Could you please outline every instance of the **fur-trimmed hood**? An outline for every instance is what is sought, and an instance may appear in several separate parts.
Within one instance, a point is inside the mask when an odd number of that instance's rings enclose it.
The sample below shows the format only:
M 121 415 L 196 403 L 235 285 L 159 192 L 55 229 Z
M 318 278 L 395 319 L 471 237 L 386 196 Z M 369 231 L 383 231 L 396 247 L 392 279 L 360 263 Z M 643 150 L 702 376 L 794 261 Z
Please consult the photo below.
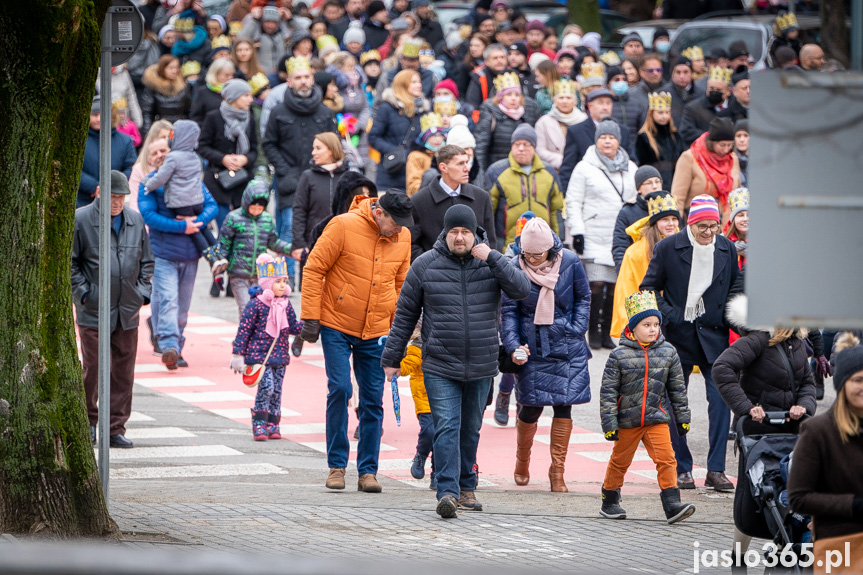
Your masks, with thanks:
M 158 65 L 154 64 L 146 68 L 142 76 L 141 81 L 144 86 L 164 96 L 173 97 L 182 93 L 186 87 L 186 83 L 180 74 L 172 81 L 164 78 L 159 75 L 157 71 Z
M 398 111 L 400 115 L 404 115 L 404 105 L 396 98 L 393 87 L 387 87 L 380 96 L 383 102 L 389 103 L 391 105 Z M 431 107 L 428 99 L 423 97 L 421 105 L 415 110 L 414 116 L 426 113 L 426 112 L 430 111 Z
M 745 293 L 740 293 L 731 298 L 727 303 L 725 315 L 728 322 L 742 336 L 751 331 L 763 331 L 767 333 L 772 337 L 775 335 L 775 328 L 765 329 L 761 329 L 754 327 L 748 326 L 748 298 Z M 808 330 L 804 328 L 795 329 L 795 335 L 802 340 L 808 337 Z

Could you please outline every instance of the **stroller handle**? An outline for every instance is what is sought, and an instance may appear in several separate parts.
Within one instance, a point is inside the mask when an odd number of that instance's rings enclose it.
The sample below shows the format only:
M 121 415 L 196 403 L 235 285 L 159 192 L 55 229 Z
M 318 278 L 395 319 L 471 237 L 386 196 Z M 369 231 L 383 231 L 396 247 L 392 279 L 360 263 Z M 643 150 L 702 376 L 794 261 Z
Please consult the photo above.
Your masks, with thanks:
M 765 417 L 760 423 L 777 427 L 786 423 L 786 420 L 790 420 L 790 411 L 765 411 Z M 736 426 L 736 432 L 738 437 L 743 437 L 743 426 L 744 422 L 752 420 L 752 416 L 747 413 L 739 418 Z M 797 421 L 802 423 L 802 422 L 810 417 L 808 413 L 804 413 Z

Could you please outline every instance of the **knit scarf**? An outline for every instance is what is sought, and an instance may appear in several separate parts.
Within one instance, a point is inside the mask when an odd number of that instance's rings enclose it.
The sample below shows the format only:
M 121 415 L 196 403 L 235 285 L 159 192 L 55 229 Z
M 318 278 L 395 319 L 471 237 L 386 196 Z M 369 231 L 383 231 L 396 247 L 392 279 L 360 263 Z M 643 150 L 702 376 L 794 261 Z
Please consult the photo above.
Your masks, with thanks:
M 507 107 L 502 101 L 499 105 L 500 110 L 507 116 L 513 120 L 518 121 L 523 117 L 525 110 L 524 106 L 520 106 L 516 108 L 512 109 Z
M 733 163 L 733 157 L 731 153 L 721 156 L 709 150 L 706 143 L 708 134 L 704 133 L 693 143 L 690 149 L 695 160 L 706 176 L 706 181 L 704 193 L 710 195 L 709 188 L 711 182 L 715 185 L 721 209 L 725 210 L 729 193 L 734 189 L 734 183 L 732 175 Z
M 629 157 L 627 152 L 622 147 L 618 147 L 617 153 L 614 159 L 609 158 L 600 152 L 598 148 L 594 148 L 597 156 L 609 172 L 616 173 L 614 172 L 628 171 L 629 163 Z
M 689 226 L 686 227 L 687 235 L 693 248 L 692 261 L 684 314 L 684 321 L 692 322 L 705 313 L 705 307 L 702 297 L 705 291 L 709 288 L 713 281 L 714 253 L 716 240 L 714 236 L 710 244 L 706 245 L 699 244 L 693 235 Z
M 266 328 L 266 333 L 272 337 L 278 338 L 281 331 L 289 327 L 289 322 L 287 314 L 287 308 L 289 304 L 290 287 L 288 287 L 283 297 L 276 297 L 271 289 L 267 289 L 257 296 L 260 301 L 269 307 Z
M 172 54 L 176 57 L 181 58 L 202 47 L 208 36 L 206 30 L 200 26 L 194 26 L 194 35 L 191 41 L 187 41 L 180 35 L 171 49 Z
M 553 105 L 547 115 L 559 122 L 567 126 L 571 126 L 584 120 L 586 116 L 582 111 L 575 107 L 573 109 L 570 113 L 566 114 L 559 111 L 556 105 Z
M 248 110 L 241 110 L 233 107 L 224 101 L 220 105 L 220 113 L 225 123 L 224 130 L 224 135 L 228 140 L 236 142 L 236 148 L 235 153 L 241 155 L 245 155 L 249 152 L 250 144 L 247 133 L 249 125 L 250 113 Z
M 332 172 L 337 168 L 342 165 L 343 161 L 339 161 L 327 164 L 324 164 L 317 166 L 324 170 L 328 172 Z
M 534 325 L 550 325 L 554 323 L 555 303 L 554 289 L 558 281 L 563 254 L 559 253 L 550 261 L 546 261 L 535 267 L 526 261 L 523 270 L 531 281 L 541 287 L 540 292 L 538 296 L 534 318 Z

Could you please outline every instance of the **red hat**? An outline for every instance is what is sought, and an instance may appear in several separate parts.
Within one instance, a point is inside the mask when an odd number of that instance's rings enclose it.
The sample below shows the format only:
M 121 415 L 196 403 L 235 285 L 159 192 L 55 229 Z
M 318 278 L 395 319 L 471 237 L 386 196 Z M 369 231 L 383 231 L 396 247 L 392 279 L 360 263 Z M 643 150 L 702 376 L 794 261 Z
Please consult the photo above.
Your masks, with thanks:
M 535 30 L 545 33 L 545 26 L 542 21 L 538 20 L 539 19 L 534 19 L 527 23 L 525 30 L 527 32 Z
M 459 96 L 459 92 L 455 82 L 451 79 L 448 78 L 441 81 L 435 86 L 434 91 L 436 91 L 439 89 L 444 89 L 449 91 L 453 93 L 456 98 L 460 97 Z
M 704 220 L 721 221 L 720 213 L 717 201 L 711 196 L 705 194 L 696 196 L 691 202 L 687 225 L 691 225 Z

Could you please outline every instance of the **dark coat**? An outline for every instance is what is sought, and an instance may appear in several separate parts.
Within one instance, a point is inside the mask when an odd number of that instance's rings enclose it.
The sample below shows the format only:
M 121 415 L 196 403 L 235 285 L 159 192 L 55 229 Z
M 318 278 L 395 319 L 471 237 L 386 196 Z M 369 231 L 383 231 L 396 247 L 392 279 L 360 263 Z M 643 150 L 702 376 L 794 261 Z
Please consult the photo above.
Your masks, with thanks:
M 444 40 L 444 34 L 440 23 L 433 19 L 421 20 L 420 30 L 418 31 L 417 36 L 426 40 L 430 46 L 434 47 Z
M 654 249 L 654 254 L 639 289 L 653 291 L 656 295 L 663 322 L 663 332 L 667 340 L 676 347 L 684 365 L 695 365 L 703 363 L 713 364 L 719 356 L 729 346 L 729 327 L 725 319 L 725 307 L 738 274 L 737 252 L 733 242 L 720 235 L 715 235 L 713 282 L 703 295 L 705 313 L 693 322 L 684 321 L 684 314 L 691 268 L 693 249 L 686 229 L 657 243 Z
M 620 125 L 626 127 L 633 138 L 637 135 L 644 123 L 648 112 L 648 102 L 647 97 L 641 98 L 633 92 L 638 86 L 620 96 L 615 96 L 612 112 L 612 118 Z M 637 149 L 635 155 L 630 154 L 632 161 L 642 165 L 637 157 Z
M 682 122 L 679 128 L 679 132 L 683 139 L 686 146 L 690 146 L 699 137 L 704 133 L 708 131 L 710 122 L 716 117 L 717 113 L 714 106 L 708 102 L 706 95 L 703 95 L 684 106 Z
M 486 263 L 469 255 L 461 259 L 451 253 L 442 231 L 433 249 L 419 257 L 409 269 L 399 297 L 394 319 L 381 359 L 381 367 L 399 367 L 417 321 L 422 313 L 422 343 L 423 372 L 458 381 L 472 381 L 496 376 L 498 371 L 500 307 L 501 290 L 514 301 L 530 295 L 530 283 L 526 275 L 499 252 L 492 250 Z M 484 230 L 477 228 L 476 243 L 487 243 Z
M 659 90 L 671 93 L 672 98 L 671 109 L 672 116 L 675 126 L 679 129 L 682 124 L 683 112 L 685 105 L 696 98 L 696 91 L 693 83 L 686 89 L 680 88 L 672 82 L 668 82 Z
M 223 99 L 220 94 L 213 91 L 207 86 L 206 82 L 201 82 L 196 85 L 192 95 L 192 104 L 189 119 L 196 122 L 199 126 L 203 128 L 203 123 L 208 113 L 219 108 Z
M 559 238 L 555 235 L 554 251 L 561 254 L 562 259 L 558 280 L 554 290 L 554 323 L 550 325 L 534 325 L 534 316 L 541 287 L 532 282 L 529 297 L 517 302 L 504 295 L 502 301 L 501 339 L 508 355 L 521 345 L 528 345 L 530 352 L 529 360 L 519 369 L 515 391 L 518 404 L 533 406 L 548 406 L 582 404 L 590 401 L 590 378 L 588 370 L 588 360 L 591 356 L 584 337 L 587 330 L 590 305 L 590 290 L 586 274 L 578 256 L 570 250 L 564 250 Z M 522 269 L 522 262 L 520 257 L 513 262 L 517 268 Z
M 314 139 L 317 134 L 325 132 L 338 133 L 335 117 L 330 109 L 321 103 L 321 91 L 316 85 L 310 98 L 299 98 L 289 88 L 285 93 L 285 99 L 282 105 L 276 107 L 269 117 L 264 139 L 263 146 L 267 158 L 274 167 L 277 179 L 280 208 L 292 205 L 294 194 L 301 176 L 309 164 Z
M 249 123 L 246 131 L 251 146 L 246 155 L 248 162 L 245 167 L 248 175 L 247 179 L 230 190 L 225 190 L 222 185 L 215 177 L 217 173 L 226 169 L 222 163 L 223 156 L 236 153 L 236 142 L 228 139 L 224 136 L 225 122 L 218 108 L 208 113 L 203 124 L 197 150 L 198 154 L 207 161 L 207 165 L 204 176 L 204 182 L 218 204 L 229 204 L 234 208 L 240 207 L 242 203 L 242 196 L 246 186 L 252 178 L 254 165 L 258 157 L 258 147 L 257 134 L 253 114 L 249 111 Z
M 595 144 L 595 135 L 596 125 L 592 118 L 588 117 L 588 119 L 567 128 L 564 154 L 559 173 L 562 185 L 562 192 L 566 194 L 571 174 L 575 167 L 583 158 L 588 149 Z M 625 126 L 620 126 L 621 134 L 620 146 L 629 154 L 632 160 L 634 156 L 634 143 L 631 139 L 629 129 Z
M 270 307 L 261 301 L 258 297 L 253 297 L 246 306 L 239 323 L 236 337 L 232 344 L 232 353 L 236 355 L 242 355 L 246 365 L 263 364 L 274 338 L 266 332 L 267 323 Z M 295 312 L 289 301 L 287 305 L 286 313 L 288 320 L 288 327 L 282 329 L 266 364 L 268 366 L 280 367 L 290 364 L 290 340 L 289 335 L 299 335 L 302 329 L 303 322 L 297 320 Z
M 85 147 L 83 163 L 76 203 L 76 207 L 82 207 L 89 204 L 94 200 L 91 196 L 100 184 L 99 168 L 100 132 L 89 128 Z M 115 129 L 111 129 L 111 169 L 123 172 L 127 178 L 131 175 L 131 171 L 137 157 L 131 138 Z
M 729 118 L 734 122 L 743 119 L 748 119 L 748 108 L 744 107 L 732 94 L 729 99 L 729 104 L 727 108 L 717 113 L 717 117 Z
M 444 226 L 444 216 L 449 207 L 458 204 L 468 205 L 475 214 L 479 226 L 486 230 L 489 245 L 496 245 L 494 231 L 494 218 L 489 194 L 481 188 L 468 184 L 462 184 L 460 196 L 452 197 L 443 190 L 440 184 L 440 177 L 435 177 L 429 186 L 421 189 L 411 197 L 414 225 L 411 229 L 412 251 L 412 260 L 432 249 Z
M 428 103 L 424 102 L 422 109 L 416 110 L 413 116 L 409 117 L 404 114 L 391 88 L 387 88 L 380 96 L 381 102 L 375 114 L 371 129 L 368 134 L 369 145 L 378 151 L 382 156 L 405 144 L 405 158 L 410 150 L 412 144 L 420 133 L 420 116 L 428 110 Z M 377 170 L 376 183 L 379 189 L 384 190 L 391 188 L 406 190 L 406 173 L 404 169 L 400 173 L 391 174 L 380 165 Z
M 366 21 L 363 25 L 363 30 L 365 33 L 367 43 L 370 49 L 377 49 L 384 45 L 387 41 L 390 33 L 386 28 L 371 21 Z
M 675 348 L 660 335 L 658 339 L 647 347 L 630 338 L 628 330 L 620 337 L 620 345 L 611 352 L 604 370 L 600 393 L 601 424 L 603 432 L 642 427 L 670 422 L 670 413 L 673 409 L 676 423 L 687 423 L 691 421 L 691 417 L 681 363 Z
M 802 339 L 795 336 L 773 346 L 769 346 L 770 333 L 755 330 L 737 340 L 716 359 L 712 372 L 714 381 L 725 402 L 735 414 L 735 419 L 747 414 L 755 406 L 760 406 L 766 411 L 786 411 L 796 405 L 804 407 L 810 416 L 815 414 L 816 404 L 814 379 L 809 364 L 806 347 Z M 794 382 L 792 386 L 779 346 L 784 349 L 794 373 Z
M 480 108 L 480 117 L 475 129 L 476 143 L 475 156 L 480 165 L 480 169 L 484 171 L 495 162 L 508 157 L 512 147 L 511 138 L 513 132 L 521 124 L 535 125 L 541 114 L 538 106 L 532 98 L 525 98 L 524 113 L 519 120 L 514 120 L 505 114 L 500 108 L 491 101 L 484 102 Z
M 638 133 L 635 145 L 639 166 L 651 165 L 659 171 L 665 188 L 670 189 L 678 158 L 686 149 L 682 136 L 678 133 L 671 133 L 669 126 L 657 126 L 656 142 L 660 152 L 660 157 L 658 157 L 651 146 L 645 133 Z
M 174 211 L 166 207 L 164 199 L 164 187 L 146 194 L 143 184 L 139 187 L 138 206 L 140 213 L 149 229 L 149 234 L 154 256 L 171 261 L 180 262 L 196 261 L 202 256 L 190 236 L 185 233 L 186 225 L 185 221 L 175 219 Z M 202 183 L 202 190 L 204 197 L 204 210 L 194 219 L 205 226 L 217 216 L 218 206 L 206 187 Z
M 292 221 L 292 236 L 291 249 L 306 248 L 310 246 L 311 233 L 315 224 L 332 214 L 331 207 L 340 180 L 347 171 L 347 166 L 345 161 L 331 172 L 319 167 L 312 160 L 309 167 L 300 178 L 294 198 Z
M 642 196 L 638 195 L 634 204 L 624 204 L 619 213 L 615 224 L 612 248 L 612 255 L 618 272 L 621 265 L 626 251 L 633 243 L 632 237 L 627 234 L 626 229 L 634 223 L 643 218 L 648 216 L 648 207 L 646 199 Z
M 494 84 L 494 79 L 498 74 L 483 66 L 470 72 L 470 80 L 465 91 L 461 92 L 460 86 L 460 96 L 475 109 L 479 109 L 484 102 L 493 98 L 497 91 Z M 520 76 L 522 87 L 522 92 L 527 96 L 535 92 L 534 83 L 536 79 L 526 76 L 524 77 Z M 487 97 L 483 99 L 482 85 L 483 81 L 487 82 Z M 512 72 L 518 73 L 511 69 L 507 68 L 501 73 Z M 486 80 L 480 80 L 484 77 Z
M 863 467 L 863 434 L 858 434 L 845 443 L 841 439 L 836 423 L 834 403 L 830 410 L 802 423 L 800 434 L 794 449 L 793 464 L 790 471 L 787 486 L 790 503 L 795 512 L 813 517 L 813 534 L 816 539 L 845 536 L 863 532 L 863 518 L 853 515 L 853 502 L 863 491 L 863 482 L 860 471 Z
M 123 330 L 137 328 L 139 323 L 140 306 L 149 304 L 151 293 L 151 279 L 154 269 L 154 258 L 144 221 L 139 212 L 124 207 L 119 235 L 112 230 L 111 235 L 110 330 L 114 330 L 119 322 Z M 75 304 L 76 321 L 79 326 L 98 328 L 99 286 L 99 240 L 100 218 L 99 201 L 76 210 L 74 227 L 71 272 L 72 293 Z
M 163 119 L 172 123 L 180 119 L 188 118 L 191 106 L 190 90 L 181 76 L 173 81 L 160 77 L 157 72 L 157 65 L 152 65 L 145 70 L 142 76 L 143 89 L 139 93 L 139 103 L 142 111 L 143 123 L 140 131 L 145 138 L 153 123 L 158 120 Z

